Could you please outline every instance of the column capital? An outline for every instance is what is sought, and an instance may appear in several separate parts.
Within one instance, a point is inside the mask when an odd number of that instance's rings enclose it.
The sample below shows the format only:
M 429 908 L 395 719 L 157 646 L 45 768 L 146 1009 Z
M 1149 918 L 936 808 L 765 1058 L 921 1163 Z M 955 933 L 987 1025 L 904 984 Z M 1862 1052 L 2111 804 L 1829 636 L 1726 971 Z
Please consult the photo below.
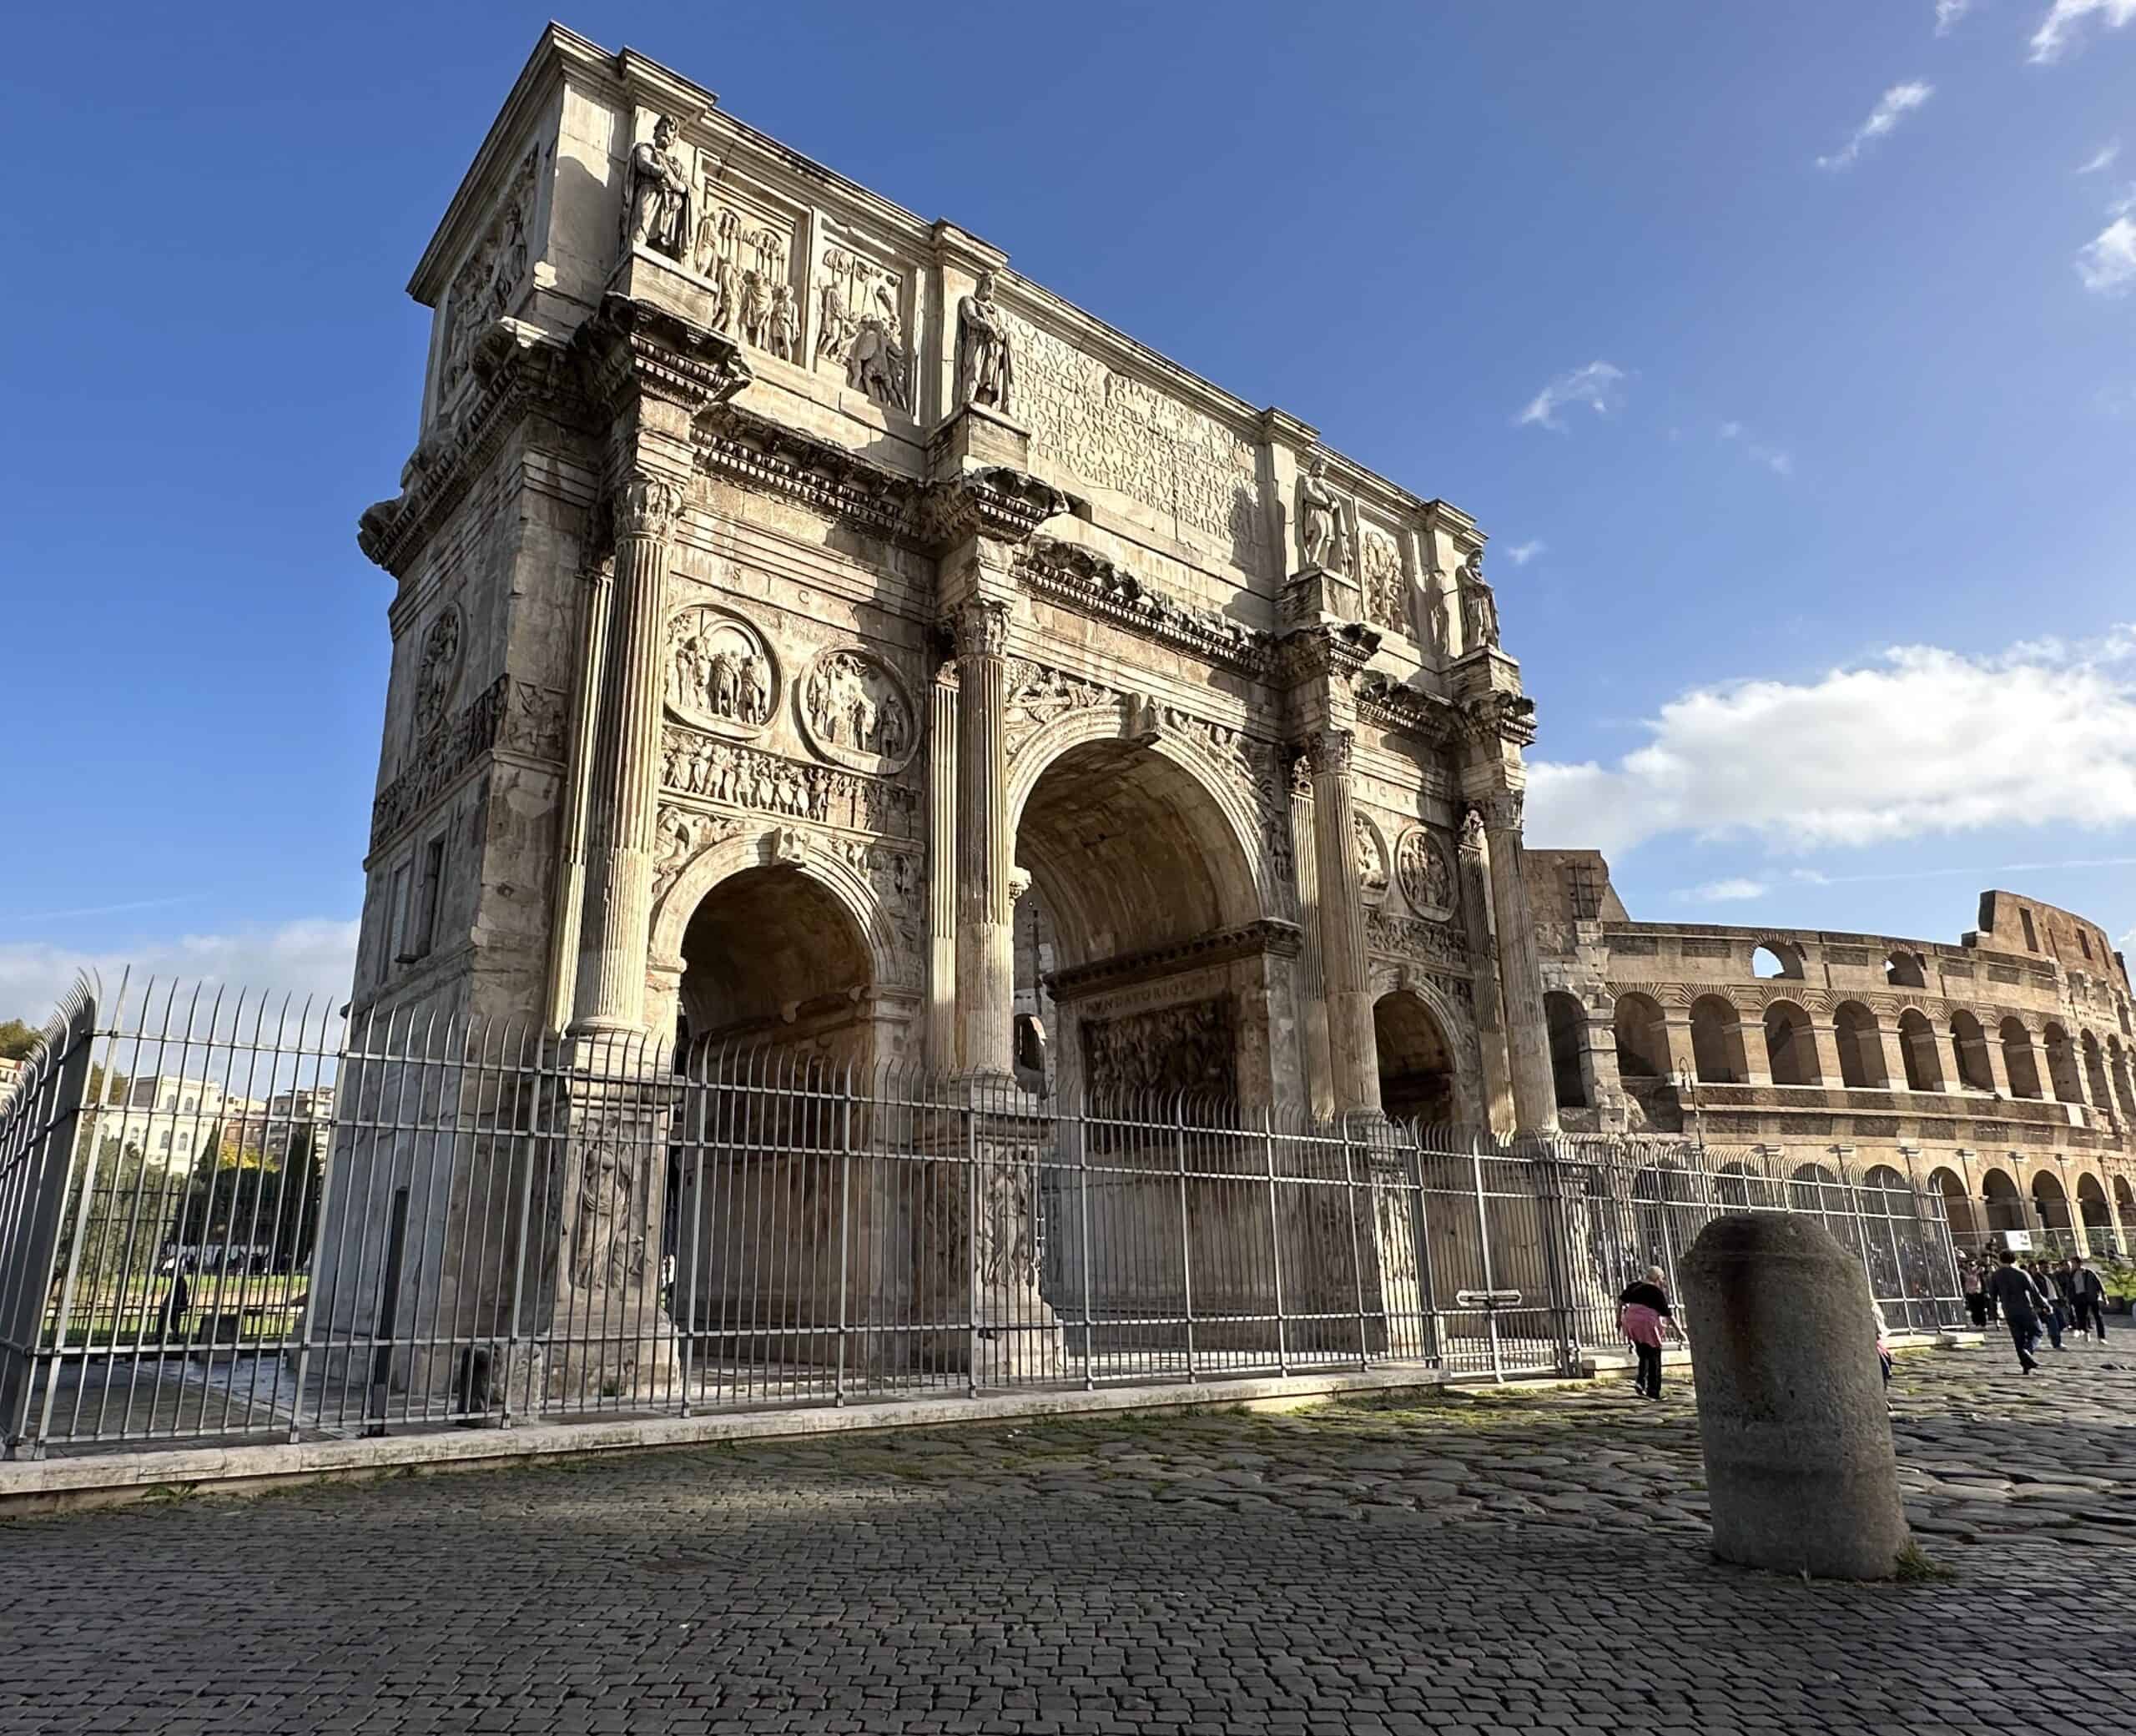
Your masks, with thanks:
M 1007 652 L 1011 611 L 1005 599 L 975 593 L 962 599 L 946 611 L 943 621 L 959 659 L 980 656 L 1003 657 Z
M 1524 791 L 1519 788 L 1504 787 L 1484 793 L 1470 801 L 1468 812 L 1476 816 L 1487 833 L 1519 833 L 1524 826 Z M 1468 826 L 1464 815 L 1464 844 Z
M 617 538 L 645 537 L 665 541 L 672 532 L 683 511 L 686 496 L 686 486 L 677 479 L 648 470 L 634 470 L 620 478 L 612 496 L 611 507 Z
M 1307 777 L 1327 773 L 1348 777 L 1354 762 L 1355 734 L 1352 730 L 1327 723 L 1307 733 L 1295 742 L 1298 765 L 1303 767 Z

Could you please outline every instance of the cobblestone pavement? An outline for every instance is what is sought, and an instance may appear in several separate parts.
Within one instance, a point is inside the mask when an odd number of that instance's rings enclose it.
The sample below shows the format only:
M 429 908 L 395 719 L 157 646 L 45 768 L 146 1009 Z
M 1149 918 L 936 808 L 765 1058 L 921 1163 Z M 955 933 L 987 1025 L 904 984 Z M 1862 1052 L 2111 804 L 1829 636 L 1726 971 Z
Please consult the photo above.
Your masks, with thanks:
M 2136 1718 L 2136 1343 L 2051 1356 L 2041 1376 L 2021 1381 L 2004 1350 L 1902 1357 L 1894 1395 L 1909 1503 L 1934 1575 L 1875 1588 L 1812 1583 L 1719 1567 L 1706 1557 L 1693 1412 L 1681 1393 L 1650 1406 L 1621 1386 L 1343 1404 L 1283 1416 L 1225 1414 L 1050 1422 L 602 1457 L 560 1467 L 311 1488 L 249 1501 L 202 1500 L 0 1525 L 0 1728 L 13 1733 L 441 1731 L 1548 1732 L 2110 1730 Z

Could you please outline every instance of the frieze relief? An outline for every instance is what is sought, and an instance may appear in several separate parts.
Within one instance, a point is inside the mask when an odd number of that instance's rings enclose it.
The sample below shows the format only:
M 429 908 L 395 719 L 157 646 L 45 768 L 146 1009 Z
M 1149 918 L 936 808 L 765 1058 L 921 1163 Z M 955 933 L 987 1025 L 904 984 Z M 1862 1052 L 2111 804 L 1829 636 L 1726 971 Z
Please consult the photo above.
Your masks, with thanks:
M 880 657 L 863 649 L 844 647 L 819 652 L 801 682 L 798 710 L 803 731 L 810 745 L 828 760 L 859 770 L 882 774 L 897 772 L 910 762 L 919 742 L 918 714 L 901 680 Z
M 426 810 L 485 753 L 496 748 L 554 762 L 562 758 L 564 697 L 555 692 L 501 676 L 486 690 L 421 742 L 410 762 L 405 760 L 374 800 L 370 846 L 375 851 Z
M 900 275 L 849 246 L 831 245 L 824 250 L 815 286 L 820 319 L 815 360 L 817 370 L 839 375 L 849 388 L 860 392 L 876 404 L 910 415 L 912 409 L 912 355 L 904 335 L 904 284 Z
M 1413 632 L 1399 549 L 1393 538 L 1376 528 L 1366 526 L 1360 535 L 1360 566 L 1364 615 L 1369 624 L 1407 637 Z
M 453 280 L 448 299 L 447 322 L 440 365 L 439 401 L 449 400 L 470 374 L 476 346 L 481 335 L 499 320 L 507 316 L 526 277 L 528 263 L 527 234 L 532 224 L 537 153 L 531 150 L 524 158 L 496 214 Z
M 1155 386 L 1114 371 L 1101 361 L 1003 307 L 999 323 L 1015 357 L 1015 416 L 1030 430 L 1034 455 L 1092 485 L 1112 490 L 1218 542 L 1235 565 L 1256 572 L 1267 568 L 1266 511 L 1261 492 L 1257 444 Z
M 798 762 L 768 752 L 670 725 L 662 732 L 662 776 L 664 787 L 741 811 L 806 819 L 854 830 L 903 838 L 918 837 L 918 796 L 913 789 L 881 779 L 825 766 Z
M 431 735 L 446 719 L 461 667 L 464 632 L 461 614 L 456 606 L 448 602 L 433 619 L 425 634 L 418 666 L 413 707 L 414 731 L 419 741 Z
M 675 715 L 702 728 L 728 734 L 755 734 L 772 719 L 777 702 L 778 671 L 766 638 L 753 624 L 727 611 L 707 604 L 688 604 L 670 616 L 668 637 L 668 706 Z
M 699 199 L 691 263 L 713 286 L 714 296 L 708 323 L 718 330 L 785 361 L 798 362 L 801 338 L 801 311 L 793 282 L 792 230 L 787 220 L 770 220 L 716 193 L 713 171 L 708 169 Z
M 1086 1090 L 1091 1099 L 1116 1102 L 1127 1098 L 1175 1098 L 1181 1094 L 1229 1101 L 1237 1095 L 1237 1041 L 1230 998 L 1222 996 L 1106 1019 L 1084 1019 L 1079 1024 Z
M 1024 658 L 1012 660 L 1008 671 L 1008 697 L 1005 730 L 1005 756 L 1013 760 L 1040 727 L 1071 712 L 1120 706 L 1122 696 L 1111 688 Z
M 1376 823 L 1362 813 L 1353 813 L 1353 854 L 1361 898 L 1370 907 L 1385 903 L 1390 883 L 1387 847 Z

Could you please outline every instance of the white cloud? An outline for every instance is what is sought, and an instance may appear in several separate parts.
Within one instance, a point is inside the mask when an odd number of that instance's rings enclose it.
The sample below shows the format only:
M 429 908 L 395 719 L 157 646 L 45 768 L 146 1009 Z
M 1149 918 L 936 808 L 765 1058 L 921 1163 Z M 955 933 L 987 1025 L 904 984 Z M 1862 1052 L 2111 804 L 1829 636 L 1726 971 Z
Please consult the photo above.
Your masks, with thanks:
M 2100 172 L 2110 167 L 2117 161 L 2121 151 L 2121 141 L 2116 137 L 2103 145 L 2075 171 L 2078 175 L 2083 175 Z
M 1517 425 L 1537 425 L 1557 430 L 1564 425 L 1558 417 L 1558 411 L 1568 405 L 1584 405 L 1605 415 L 1621 404 L 1620 385 L 1628 377 L 1625 370 L 1607 361 L 1597 360 L 1554 380 L 1535 395 L 1515 419 Z
M 2099 234 L 2078 251 L 2074 265 L 2086 289 L 2102 295 L 2120 295 L 2136 284 L 2136 217 L 2118 214 Z
M 1752 680 L 1683 692 L 1644 723 L 1647 742 L 1613 764 L 1539 762 L 1530 768 L 1529 833 L 1538 846 L 1621 848 L 1660 835 L 1690 834 L 1704 839 L 1752 837 L 1783 851 L 1863 845 L 1989 828 L 2067 825 L 2095 828 L 2136 823 L 2136 623 L 2095 644 L 2018 646 L 1997 657 L 1972 657 L 1930 646 L 1897 647 L 1865 667 L 1836 669 L 1809 682 Z
M 2029 60 L 2038 64 L 2057 60 L 2083 21 L 2095 15 L 2102 18 L 2108 28 L 2118 28 L 2136 18 L 2136 0 L 2055 0 L 2031 39 Z
M 1935 13 L 1935 33 L 1940 37 L 1947 34 L 1971 10 L 1972 0 L 1936 0 Z
M 1794 468 L 1792 455 L 1782 449 L 1746 437 L 1745 425 L 1738 420 L 1729 420 L 1720 425 L 1719 435 L 1725 441 L 1742 441 L 1742 449 L 1750 459 L 1783 477 L 1791 476 Z
M 1545 551 L 1547 545 L 1540 540 L 1532 540 L 1505 548 L 1505 556 L 1516 566 L 1524 566 Z
M 1933 93 L 1933 86 L 1916 79 L 1895 85 L 1886 91 L 1869 115 L 1839 152 L 1816 159 L 1818 168 L 1837 170 L 1852 165 L 1869 142 L 1892 132 L 1904 114 L 1925 104 Z
M 1735 877 L 1707 883 L 1696 887 L 1677 891 L 1673 896 L 1679 902 L 1705 903 L 1737 902 L 1752 900 L 1764 897 L 1769 889 L 1766 884 L 1746 878 Z
M 0 1018 L 18 1017 L 40 1025 L 78 974 L 88 972 L 98 978 L 108 1004 L 131 970 L 127 999 L 135 1000 L 148 979 L 210 985 L 202 1002 L 203 1015 L 215 989 L 224 989 L 227 1017 L 230 991 L 242 989 L 274 998 L 293 995 L 292 1011 L 310 996 L 315 1019 L 323 1008 L 334 1012 L 348 1000 L 352 986 L 358 923 L 322 918 L 294 921 L 270 929 L 149 938 L 122 949 L 93 954 L 37 942 L 0 943 Z

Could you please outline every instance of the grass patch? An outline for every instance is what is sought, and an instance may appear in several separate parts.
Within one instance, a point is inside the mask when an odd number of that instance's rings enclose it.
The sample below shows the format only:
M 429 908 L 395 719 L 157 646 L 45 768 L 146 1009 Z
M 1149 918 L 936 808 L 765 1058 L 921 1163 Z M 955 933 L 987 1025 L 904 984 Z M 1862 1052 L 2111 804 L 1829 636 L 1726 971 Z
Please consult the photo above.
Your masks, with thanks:
M 1929 1557 L 1916 1541 L 1912 1541 L 1896 1557 L 1895 1580 L 1902 1584 L 1941 1583 L 1956 1581 L 1959 1577 L 1956 1570 Z

